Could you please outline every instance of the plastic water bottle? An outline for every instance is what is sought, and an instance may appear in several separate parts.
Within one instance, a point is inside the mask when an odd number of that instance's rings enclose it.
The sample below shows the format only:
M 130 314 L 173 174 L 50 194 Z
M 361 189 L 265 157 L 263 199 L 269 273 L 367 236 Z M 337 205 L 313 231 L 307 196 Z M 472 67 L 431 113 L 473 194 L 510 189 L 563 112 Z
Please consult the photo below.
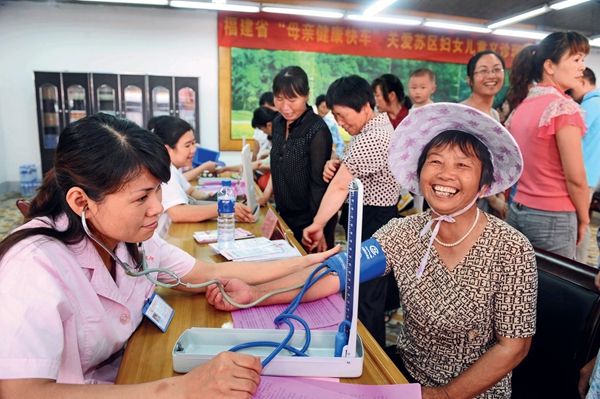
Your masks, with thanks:
M 220 244 L 225 244 L 233 242 L 235 239 L 235 220 L 234 215 L 235 197 L 230 180 L 223 180 L 221 190 L 217 193 L 218 211 L 218 221 L 217 242 Z
M 26 197 L 28 197 L 27 189 L 26 185 L 28 182 L 29 177 L 29 173 L 28 166 L 26 165 L 21 165 L 19 169 L 20 173 L 20 182 L 21 196 Z
M 20 173 L 20 182 L 21 196 L 26 197 L 32 197 L 35 193 L 33 189 L 34 183 L 36 179 L 37 173 L 37 169 L 34 165 L 28 164 L 30 165 L 21 165 L 19 169 Z
M 19 166 L 20 177 L 20 181 L 21 197 L 33 197 L 36 193 L 35 189 L 40 185 L 37 178 L 37 169 L 36 165 L 32 164 L 28 164 Z
M 34 187 L 37 179 L 37 168 L 35 164 L 30 164 L 29 167 L 29 182 L 32 183 L 32 187 Z M 34 194 L 32 191 L 32 195 Z

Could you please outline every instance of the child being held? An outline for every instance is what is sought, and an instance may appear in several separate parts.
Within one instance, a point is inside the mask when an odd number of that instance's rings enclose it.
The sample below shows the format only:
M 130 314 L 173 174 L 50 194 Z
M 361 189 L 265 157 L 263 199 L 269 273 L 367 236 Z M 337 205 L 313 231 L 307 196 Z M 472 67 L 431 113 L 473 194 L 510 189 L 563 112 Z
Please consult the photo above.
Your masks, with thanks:
M 431 95 L 435 92 L 436 88 L 435 80 L 436 80 L 435 74 L 431 70 L 424 68 L 415 70 L 411 73 L 408 86 L 409 90 L 409 95 L 413 102 L 412 110 L 434 102 L 431 99 Z

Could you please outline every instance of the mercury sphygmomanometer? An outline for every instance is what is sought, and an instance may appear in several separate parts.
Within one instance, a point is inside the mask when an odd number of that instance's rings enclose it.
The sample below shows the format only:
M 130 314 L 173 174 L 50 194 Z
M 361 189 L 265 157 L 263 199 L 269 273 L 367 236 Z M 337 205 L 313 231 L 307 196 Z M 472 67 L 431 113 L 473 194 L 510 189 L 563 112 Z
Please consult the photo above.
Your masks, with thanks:
M 286 323 L 290 331 L 270 330 L 192 328 L 187 330 L 180 336 L 173 349 L 173 365 L 176 372 L 185 373 L 206 362 L 219 353 L 227 350 L 240 351 L 264 358 L 263 362 L 263 375 L 333 377 L 357 377 L 362 374 L 363 354 L 362 340 L 357 336 L 358 284 L 384 274 L 386 267 L 386 259 L 378 242 L 374 238 L 361 243 L 362 211 L 362 185 L 357 178 L 350 185 L 347 251 L 332 256 L 312 272 L 300 292 L 290 304 L 274 321 L 277 324 Z M 345 305 L 344 318 L 337 331 L 310 331 L 306 322 L 293 313 L 299 305 L 304 294 L 315 282 L 329 273 L 336 273 L 340 281 L 340 291 L 345 290 Z M 296 320 L 303 326 L 304 332 L 295 333 L 291 320 Z M 235 304 L 224 292 L 223 287 L 218 284 L 224 298 L 237 307 L 245 308 L 250 306 Z M 249 305 L 253 305 L 276 293 L 271 293 Z

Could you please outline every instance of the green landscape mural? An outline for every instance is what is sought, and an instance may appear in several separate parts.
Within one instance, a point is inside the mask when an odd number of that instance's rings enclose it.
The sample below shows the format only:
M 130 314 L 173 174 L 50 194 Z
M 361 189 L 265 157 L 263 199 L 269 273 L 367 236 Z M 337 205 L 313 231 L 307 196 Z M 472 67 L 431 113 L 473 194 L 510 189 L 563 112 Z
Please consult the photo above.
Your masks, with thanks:
M 436 74 L 437 89 L 433 97 L 436 102 L 448 101 L 453 102 L 462 101 L 470 96 L 470 88 L 466 82 L 466 66 L 461 64 L 390 58 L 380 58 L 307 52 L 231 48 L 232 70 L 232 88 L 231 139 L 240 139 L 244 136 L 252 139 L 253 131 L 250 123 L 254 109 L 258 108 L 258 99 L 263 92 L 271 90 L 274 76 L 284 67 L 291 65 L 297 65 L 303 68 L 307 73 L 311 90 L 309 104 L 320 94 L 325 94 L 329 85 L 339 77 L 356 74 L 370 82 L 384 73 L 392 73 L 399 77 L 405 87 L 405 93 L 408 94 L 408 78 L 411 72 L 419 68 L 428 68 Z M 505 95 L 506 86 L 496 97 L 496 103 L 501 102 Z M 346 132 L 341 132 L 346 141 L 350 138 Z

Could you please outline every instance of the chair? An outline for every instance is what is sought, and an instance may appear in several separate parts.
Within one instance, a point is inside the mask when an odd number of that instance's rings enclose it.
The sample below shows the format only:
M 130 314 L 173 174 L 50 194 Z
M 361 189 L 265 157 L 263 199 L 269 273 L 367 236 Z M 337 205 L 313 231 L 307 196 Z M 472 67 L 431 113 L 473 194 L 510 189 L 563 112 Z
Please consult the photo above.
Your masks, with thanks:
M 20 210 L 24 217 L 26 217 L 28 212 L 30 203 L 29 202 L 28 200 L 24 199 L 21 198 L 16 201 L 16 205 L 19 210 Z
M 513 399 L 559 398 L 564 399 L 579 399 L 577 388 L 579 377 L 579 370 L 596 355 L 600 346 L 600 293 L 594 285 L 594 279 L 598 272 L 595 268 L 541 249 L 535 248 L 538 271 L 537 331 L 533 338 L 530 350 L 527 356 L 513 372 Z

